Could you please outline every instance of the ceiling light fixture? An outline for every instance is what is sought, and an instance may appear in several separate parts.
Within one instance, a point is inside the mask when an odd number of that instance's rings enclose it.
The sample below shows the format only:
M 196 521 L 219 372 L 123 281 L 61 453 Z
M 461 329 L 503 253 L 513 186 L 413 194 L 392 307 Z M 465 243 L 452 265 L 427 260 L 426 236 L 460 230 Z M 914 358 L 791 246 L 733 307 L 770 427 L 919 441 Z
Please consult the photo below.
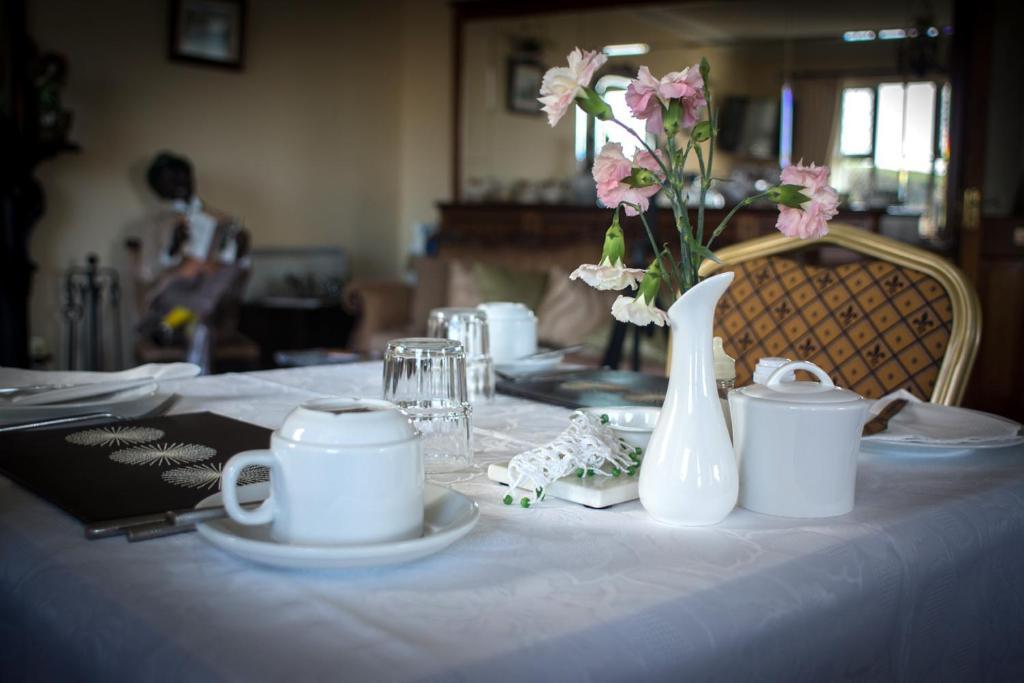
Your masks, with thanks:
M 901 28 L 895 28 L 891 29 L 883 29 L 878 32 L 878 38 L 881 40 L 892 40 L 903 39 L 907 37 L 907 31 Z
M 846 42 L 862 42 L 875 40 L 876 36 L 875 32 L 871 30 L 855 30 L 843 32 L 843 40 Z
M 645 43 L 630 43 L 628 44 L 621 44 L 607 45 L 603 47 L 602 52 L 609 57 L 633 56 L 647 54 L 650 50 L 650 46 Z

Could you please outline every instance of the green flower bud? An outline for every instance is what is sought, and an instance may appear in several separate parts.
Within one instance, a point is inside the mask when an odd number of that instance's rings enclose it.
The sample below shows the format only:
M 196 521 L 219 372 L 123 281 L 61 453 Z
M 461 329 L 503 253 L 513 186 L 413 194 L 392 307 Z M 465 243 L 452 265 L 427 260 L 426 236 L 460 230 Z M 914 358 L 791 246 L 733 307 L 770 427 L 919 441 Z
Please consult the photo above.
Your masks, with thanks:
M 767 192 L 767 197 L 773 202 L 791 208 L 801 208 L 804 203 L 809 202 L 811 198 L 802 192 L 806 189 L 803 185 L 787 184 L 782 184 L 771 188 Z
M 712 129 L 710 121 L 704 120 L 694 126 L 691 133 L 691 138 L 697 143 L 701 143 L 710 139 L 712 134 Z
M 705 89 L 710 88 L 709 76 L 710 70 L 710 65 L 706 57 L 702 57 L 699 68 L 700 73 L 705 85 Z
M 660 182 L 658 176 L 653 172 L 648 169 L 641 167 L 637 167 L 632 169 L 631 175 L 623 181 L 632 188 L 643 188 L 658 184 Z
M 647 269 L 639 287 L 638 293 L 638 297 L 643 297 L 647 304 L 651 304 L 655 301 L 660 289 L 662 278 L 659 263 L 656 257 Z
M 606 231 L 601 260 L 600 263 L 615 266 L 623 263 L 625 257 L 625 253 L 624 235 L 619 222 L 619 210 L 616 208 L 611 226 Z
M 682 106 L 680 100 L 674 99 L 670 101 L 668 108 L 663 107 L 663 128 L 668 136 L 673 136 L 679 131 L 679 125 L 682 115 Z
M 585 87 L 582 94 L 577 96 L 575 100 L 578 106 L 587 113 L 601 120 L 610 120 L 614 117 L 610 106 L 591 88 Z

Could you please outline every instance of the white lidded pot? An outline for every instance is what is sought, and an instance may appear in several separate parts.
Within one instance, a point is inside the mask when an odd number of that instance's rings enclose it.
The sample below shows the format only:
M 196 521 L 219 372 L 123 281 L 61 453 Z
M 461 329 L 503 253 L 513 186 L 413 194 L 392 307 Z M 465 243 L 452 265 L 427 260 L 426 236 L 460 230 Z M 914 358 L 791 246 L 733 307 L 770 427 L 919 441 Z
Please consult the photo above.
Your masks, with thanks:
M 820 367 L 810 362 L 794 361 L 776 368 L 764 385 L 753 385 L 733 390 L 729 395 L 734 441 L 740 474 L 739 505 L 753 511 L 770 515 L 807 518 L 838 516 L 853 510 L 858 455 L 862 429 L 870 404 L 855 392 L 837 387 Z M 820 381 L 784 381 L 794 370 L 806 370 Z
M 478 305 L 478 309 L 484 311 L 487 317 L 489 328 L 490 354 L 494 364 L 512 362 L 537 352 L 537 319 L 534 313 L 524 304 L 513 302 L 486 302 Z

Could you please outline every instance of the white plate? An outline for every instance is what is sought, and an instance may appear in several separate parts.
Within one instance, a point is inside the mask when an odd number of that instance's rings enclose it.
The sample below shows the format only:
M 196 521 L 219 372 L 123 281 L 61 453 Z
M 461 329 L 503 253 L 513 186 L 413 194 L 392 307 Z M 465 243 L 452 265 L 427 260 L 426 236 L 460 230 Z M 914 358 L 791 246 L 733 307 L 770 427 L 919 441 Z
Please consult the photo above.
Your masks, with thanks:
M 108 395 L 85 400 L 49 405 L 21 405 L 0 400 L 0 424 L 65 417 L 94 412 L 110 412 L 116 414 L 130 414 L 134 405 L 146 401 L 157 393 L 160 385 L 155 381 L 145 385 Z
M 283 544 L 270 539 L 270 525 L 245 526 L 224 518 L 198 524 L 197 529 L 200 535 L 218 548 L 257 563 L 283 568 L 310 569 L 335 569 L 395 564 L 416 560 L 440 551 L 464 536 L 473 528 L 480 516 L 477 502 L 453 490 L 426 482 L 424 492 L 424 534 L 420 538 L 388 543 L 345 546 L 315 546 Z M 241 503 L 264 500 L 269 493 L 269 484 L 265 482 L 239 487 L 238 492 Z M 201 501 L 196 507 L 200 508 L 221 505 L 221 496 L 217 493 Z
M 886 440 L 871 440 L 864 438 L 861 442 L 861 450 L 872 453 L 929 457 L 949 457 L 967 454 L 977 450 L 989 450 L 1014 447 L 1024 443 L 1024 437 L 1014 437 L 1005 441 L 951 444 Z

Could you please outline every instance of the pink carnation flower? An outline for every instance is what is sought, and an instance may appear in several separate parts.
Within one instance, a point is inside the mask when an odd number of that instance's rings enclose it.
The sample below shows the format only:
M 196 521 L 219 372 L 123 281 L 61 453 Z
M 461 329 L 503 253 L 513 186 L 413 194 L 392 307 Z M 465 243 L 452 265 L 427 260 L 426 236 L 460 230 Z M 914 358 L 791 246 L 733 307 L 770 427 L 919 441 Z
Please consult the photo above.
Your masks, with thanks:
M 838 196 L 836 190 L 828 185 L 829 171 L 828 166 L 817 166 L 813 163 L 805 167 L 802 162 L 783 169 L 780 177 L 781 183 L 803 186 L 802 193 L 811 198 L 799 208 L 794 208 L 778 205 L 780 214 L 776 226 L 784 235 L 804 239 L 821 237 L 828 233 L 827 222 L 838 213 Z
M 555 67 L 548 70 L 543 78 L 538 101 L 543 104 L 542 110 L 548 114 L 548 122 L 553 128 L 573 105 L 575 98 L 581 93 L 583 88 L 589 86 L 594 74 L 607 60 L 607 56 L 602 53 L 594 51 L 582 51 L 577 47 L 568 56 L 568 67 Z
M 662 108 L 668 106 L 670 100 L 680 99 L 682 107 L 681 128 L 691 128 L 698 122 L 700 112 L 706 105 L 703 89 L 704 84 L 697 64 L 678 72 L 671 72 L 659 80 L 654 77 L 646 66 L 641 66 L 636 79 L 630 82 L 626 92 L 626 102 L 635 117 L 646 121 L 646 129 L 653 134 L 661 133 L 663 126 L 663 115 Z
M 638 205 L 641 212 L 645 212 L 649 206 L 649 199 L 661 189 L 659 184 L 641 188 L 632 188 L 623 181 L 631 175 L 634 166 L 645 168 L 655 173 L 660 179 L 664 175 L 657 160 L 646 150 L 637 152 L 632 162 L 624 156 L 620 143 L 606 143 L 594 161 L 593 176 L 596 183 L 598 198 L 605 207 L 614 208 L 623 202 Z M 627 216 L 635 216 L 639 212 L 631 206 L 624 206 Z

